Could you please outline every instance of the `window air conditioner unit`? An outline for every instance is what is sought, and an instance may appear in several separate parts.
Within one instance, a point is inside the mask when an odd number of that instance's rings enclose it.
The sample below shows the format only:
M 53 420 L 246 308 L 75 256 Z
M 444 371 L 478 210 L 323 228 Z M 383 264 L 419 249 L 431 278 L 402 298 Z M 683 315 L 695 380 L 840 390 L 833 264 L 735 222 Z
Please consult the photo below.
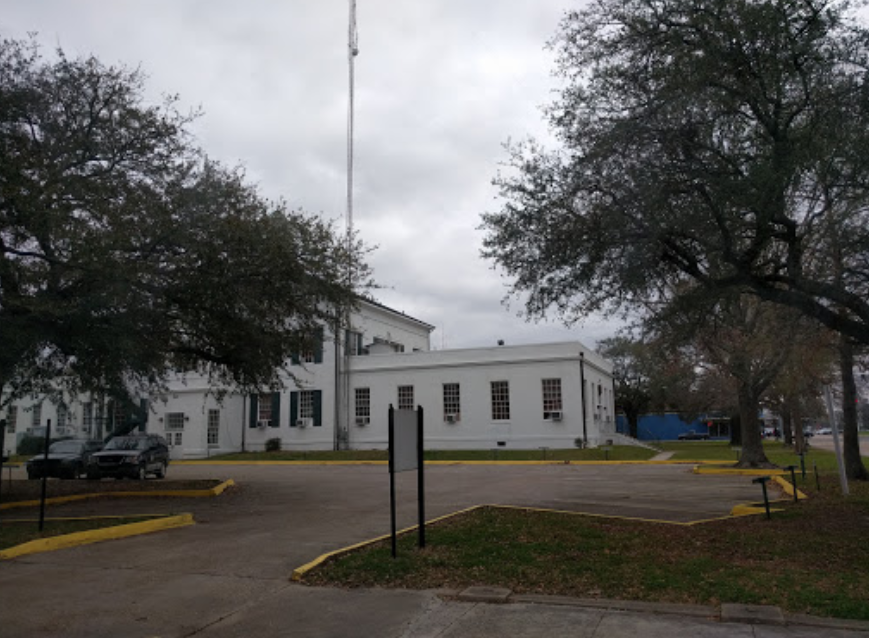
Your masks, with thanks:
M 356 420 L 356 425 L 359 426 L 364 426 L 370 423 L 370 417 L 357 417 Z
M 265 428 L 269 426 L 270 426 L 271 422 L 270 420 L 258 420 L 257 423 L 257 427 L 260 428 Z
M 311 425 L 312 419 L 308 418 L 299 418 L 296 422 L 296 426 L 302 428 L 309 427 L 307 426 Z
M 451 423 L 455 423 L 459 420 L 459 416 L 456 414 L 446 414 L 445 417 L 446 422 Z
M 563 417 L 563 415 L 562 411 L 552 411 L 554 412 L 550 412 L 550 417 L 552 421 L 562 421 Z

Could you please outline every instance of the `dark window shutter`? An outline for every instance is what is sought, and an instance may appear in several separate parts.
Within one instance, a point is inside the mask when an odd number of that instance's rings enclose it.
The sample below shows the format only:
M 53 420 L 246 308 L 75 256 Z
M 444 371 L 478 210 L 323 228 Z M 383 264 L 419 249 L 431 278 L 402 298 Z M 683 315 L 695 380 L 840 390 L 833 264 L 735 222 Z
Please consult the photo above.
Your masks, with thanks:
M 314 354 L 314 363 L 323 363 L 324 338 L 324 332 L 322 327 L 318 329 L 315 337 Z
M 314 426 L 322 426 L 322 390 L 313 390 L 313 416 Z
M 300 365 L 300 354 L 297 352 L 291 355 L 291 363 L 294 365 Z
M 281 396 L 279 392 L 274 392 L 271 397 L 271 416 L 270 427 L 280 427 L 280 396 Z
M 249 422 L 249 427 L 253 428 L 257 426 L 258 410 L 258 395 L 254 394 L 250 394 L 250 399 Z
M 291 392 L 290 395 L 290 427 L 296 427 L 296 423 L 298 418 L 299 394 L 298 392 Z

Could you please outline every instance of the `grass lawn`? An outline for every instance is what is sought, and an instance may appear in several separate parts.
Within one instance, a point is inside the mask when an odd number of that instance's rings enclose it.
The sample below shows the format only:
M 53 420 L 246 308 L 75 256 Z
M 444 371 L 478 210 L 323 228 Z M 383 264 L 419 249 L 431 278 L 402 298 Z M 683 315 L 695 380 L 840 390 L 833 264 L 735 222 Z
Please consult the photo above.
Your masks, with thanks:
M 771 522 L 760 516 L 720 521 L 689 527 L 516 510 L 483 509 L 430 526 L 425 550 L 417 550 L 415 533 L 400 538 L 398 559 L 391 559 L 388 540 L 335 559 L 312 571 L 304 579 L 308 584 L 321 585 L 409 588 L 460 588 L 480 584 L 508 587 L 519 593 L 538 593 L 682 603 L 717 604 L 723 602 L 778 605 L 791 612 L 869 620 L 869 510 L 869 484 L 852 484 L 852 496 L 845 502 L 828 483 L 825 490 L 798 504 L 784 504 L 785 512 L 774 514 Z
M 471 461 L 576 460 L 647 460 L 656 454 L 654 451 L 636 446 L 612 446 L 610 450 L 597 449 L 553 449 L 521 450 L 500 449 L 486 450 L 425 450 L 425 460 L 452 461 Z M 351 450 L 349 451 L 296 451 L 236 453 L 210 457 L 211 460 L 243 461 L 280 460 L 301 461 L 362 461 L 371 460 L 388 461 L 387 450 Z
M 674 452 L 672 460 L 730 460 L 735 463 L 737 459 L 737 451 L 730 446 L 729 442 L 723 441 L 670 441 L 655 444 L 661 449 Z M 770 441 L 764 441 L 764 451 L 771 462 L 782 467 L 790 465 L 800 466 L 800 460 L 790 447 L 785 446 L 782 442 Z M 811 448 L 805 457 L 806 471 L 811 471 L 815 462 L 820 472 L 837 471 L 836 457 L 833 452 Z
M 38 532 L 37 521 L 4 520 L 10 516 L 4 513 L 4 518 L 0 520 L 0 550 L 5 549 L 38 539 L 126 524 L 149 520 L 154 517 L 129 517 L 117 518 L 61 520 L 45 520 L 44 531 Z

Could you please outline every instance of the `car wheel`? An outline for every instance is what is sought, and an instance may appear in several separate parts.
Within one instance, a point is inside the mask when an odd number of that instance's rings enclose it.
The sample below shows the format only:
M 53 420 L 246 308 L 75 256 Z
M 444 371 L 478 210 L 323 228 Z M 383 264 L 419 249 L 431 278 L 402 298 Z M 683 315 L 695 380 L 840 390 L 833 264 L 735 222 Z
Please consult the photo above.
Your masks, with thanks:
M 138 467 L 136 476 L 137 480 L 146 480 L 147 474 L 145 463 L 138 466 Z
M 31 480 L 36 480 L 40 477 L 34 472 L 28 471 L 28 479 Z
M 101 477 L 98 471 L 88 470 L 87 475 L 86 475 L 88 480 L 99 480 L 102 478 Z
M 160 466 L 156 473 L 156 478 L 161 479 L 165 478 L 167 470 L 167 463 L 163 462 Z

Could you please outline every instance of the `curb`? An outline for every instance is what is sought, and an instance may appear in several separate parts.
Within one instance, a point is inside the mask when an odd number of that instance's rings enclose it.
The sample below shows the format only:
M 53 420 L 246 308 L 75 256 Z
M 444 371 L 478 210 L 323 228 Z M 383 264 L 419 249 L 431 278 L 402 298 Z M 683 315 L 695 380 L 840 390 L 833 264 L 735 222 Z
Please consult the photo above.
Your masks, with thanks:
M 45 504 L 59 504 L 103 497 L 175 497 L 198 498 L 212 497 L 220 495 L 229 487 L 235 485 L 234 480 L 230 479 L 212 488 L 199 490 L 166 490 L 98 492 L 54 497 L 45 499 Z M 40 500 L 31 500 L 29 501 L 19 501 L 0 504 L 0 510 L 40 506 Z
M 98 529 L 79 532 L 35 540 L 0 551 L 0 560 L 6 560 L 32 554 L 53 551 L 107 540 L 120 539 L 170 529 L 188 526 L 195 524 L 192 514 L 187 513 L 178 515 L 165 517 L 149 521 L 143 521 Z
M 425 460 L 423 464 L 432 466 L 445 465 L 491 465 L 514 466 L 545 465 L 588 465 L 592 466 L 645 465 L 695 465 L 699 463 L 710 465 L 732 464 L 732 461 L 664 460 L 559 460 L 550 459 L 546 460 Z M 227 466 L 308 466 L 329 465 L 342 466 L 388 466 L 388 460 L 231 460 L 204 460 L 173 461 L 173 465 L 186 465 L 191 466 L 204 465 Z

